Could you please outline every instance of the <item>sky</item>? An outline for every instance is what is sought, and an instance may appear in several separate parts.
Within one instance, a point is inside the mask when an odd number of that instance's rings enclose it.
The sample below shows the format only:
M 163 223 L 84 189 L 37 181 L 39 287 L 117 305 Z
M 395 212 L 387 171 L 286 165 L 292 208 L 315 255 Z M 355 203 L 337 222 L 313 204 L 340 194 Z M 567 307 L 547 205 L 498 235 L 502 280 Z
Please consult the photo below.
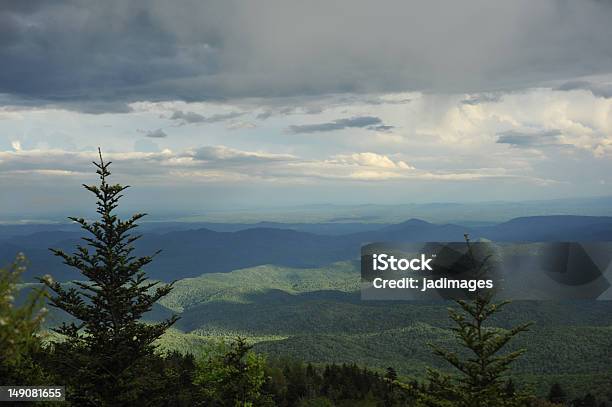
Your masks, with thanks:
M 0 1 L 0 218 L 76 210 L 92 203 L 80 184 L 95 182 L 92 162 L 100 146 L 117 182 L 132 185 L 127 204 L 151 212 L 193 212 L 218 209 L 314 204 L 384 204 L 542 199 L 612 195 L 612 23 L 612 0 L 416 1 L 383 0 L 293 1 L 73 1 Z

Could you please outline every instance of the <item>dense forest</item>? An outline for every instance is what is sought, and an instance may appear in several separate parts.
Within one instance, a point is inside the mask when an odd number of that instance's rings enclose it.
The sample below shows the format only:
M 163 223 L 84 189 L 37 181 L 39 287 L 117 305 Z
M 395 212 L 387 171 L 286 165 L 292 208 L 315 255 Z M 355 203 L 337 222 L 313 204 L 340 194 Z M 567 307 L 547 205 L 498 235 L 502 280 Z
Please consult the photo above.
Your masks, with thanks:
M 175 328 L 190 323 L 190 314 L 185 314 L 182 321 L 173 312 L 189 305 L 193 296 L 178 296 L 175 284 L 149 280 L 143 269 L 156 255 L 136 257 L 132 252 L 139 236 L 132 233 L 143 213 L 121 220 L 114 212 L 126 187 L 108 183 L 109 165 L 100 158 L 96 164 L 100 185 L 84 187 L 96 196 L 99 219 L 93 222 L 80 218 L 73 218 L 88 234 L 72 254 L 56 249 L 53 253 L 81 275 L 70 284 L 63 284 L 48 276 L 40 277 L 39 285 L 29 290 L 29 299 L 18 304 L 19 279 L 26 270 L 26 259 L 22 256 L 0 274 L 0 376 L 4 385 L 65 385 L 67 390 L 67 403 L 77 406 L 129 406 L 133 405 L 170 406 L 430 406 L 488 407 L 493 406 L 610 406 L 610 394 L 583 383 L 580 396 L 570 396 L 562 384 L 552 383 L 543 396 L 531 382 L 512 377 L 522 364 L 528 363 L 536 347 L 552 355 L 555 351 L 554 341 L 571 343 L 573 332 L 569 328 L 562 337 L 552 338 L 560 332 L 530 324 L 527 312 L 516 312 L 517 304 L 497 303 L 492 293 L 483 292 L 466 301 L 458 301 L 448 310 L 447 329 L 419 324 L 412 331 L 398 330 L 393 335 L 417 338 L 412 349 L 402 351 L 394 347 L 394 336 L 374 336 L 369 351 L 389 354 L 397 362 L 390 366 L 371 365 L 363 351 L 348 356 L 346 363 L 328 363 L 318 358 L 317 349 L 324 353 L 337 346 L 350 348 L 350 331 L 354 321 L 347 320 L 347 335 L 342 337 L 320 334 L 310 338 L 306 334 L 296 337 L 293 346 L 311 349 L 298 358 L 275 357 L 274 341 L 255 343 L 231 332 L 224 332 L 227 338 L 191 343 L 180 352 L 168 345 Z M 350 295 L 352 270 L 350 263 L 338 271 L 337 279 L 293 278 L 286 288 L 296 291 L 324 281 L 324 288 L 335 289 Z M 66 317 L 48 335 L 43 330 L 48 311 L 45 304 L 62 311 Z M 204 298 L 212 292 L 220 293 L 221 282 L 208 279 L 188 286 Z M 391 330 L 395 319 L 408 318 L 407 310 L 400 307 L 395 315 L 378 314 L 373 306 L 369 318 L 377 319 Z M 604 354 L 610 328 L 602 326 L 602 332 L 593 332 L 592 352 Z M 289 320 L 286 327 L 268 326 L 268 335 L 283 335 L 287 329 L 299 330 Z M 146 317 L 162 303 L 165 311 L 154 320 Z M 420 311 L 431 311 L 439 321 L 440 307 L 424 307 Z M 422 355 L 418 360 L 427 362 L 411 367 L 413 353 Z M 218 316 L 231 318 L 231 309 L 221 308 Z M 251 279 L 259 282 L 269 270 L 263 269 Z M 273 279 L 284 275 L 281 269 L 264 277 Z M 601 356 L 602 371 L 610 361 Z M 524 340 L 525 334 L 534 332 L 530 340 Z M 501 317 L 508 310 L 510 318 Z

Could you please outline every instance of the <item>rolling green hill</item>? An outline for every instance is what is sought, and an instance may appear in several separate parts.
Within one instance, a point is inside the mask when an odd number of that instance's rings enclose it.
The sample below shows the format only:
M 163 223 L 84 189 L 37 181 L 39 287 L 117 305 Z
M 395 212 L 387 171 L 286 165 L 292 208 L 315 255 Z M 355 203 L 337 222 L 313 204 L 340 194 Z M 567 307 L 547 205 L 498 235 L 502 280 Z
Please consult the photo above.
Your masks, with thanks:
M 159 303 L 174 311 L 181 312 L 199 304 L 211 302 L 244 303 L 251 303 L 256 295 L 274 290 L 289 294 L 294 294 L 327 290 L 342 292 L 353 292 L 359 289 L 359 273 L 355 263 L 347 261 L 320 268 L 292 268 L 269 265 L 265 265 L 238 270 L 228 273 L 209 273 L 198 277 L 182 279 L 176 282 L 174 290 Z
M 412 377 L 422 377 L 426 366 L 446 368 L 431 352 L 427 344 L 432 342 L 452 348 L 454 343 L 447 312 L 450 302 L 385 302 L 360 300 L 358 263 L 353 262 L 339 262 L 323 268 L 299 269 L 267 265 L 238 270 L 228 273 L 207 274 L 177 281 L 174 289 L 147 317 L 151 320 L 164 318 L 175 311 L 182 318 L 159 342 L 161 351 L 172 350 L 201 354 L 212 341 L 245 335 L 254 345 L 257 351 L 276 357 L 287 356 L 317 363 L 357 363 L 377 370 L 392 366 L 401 374 Z M 612 302 L 600 301 L 548 302 L 521 301 L 509 304 L 493 323 L 501 329 L 526 321 L 535 321 L 532 331 L 522 335 L 512 346 L 528 348 L 528 352 L 515 364 L 514 373 L 518 381 L 532 384 L 542 394 L 552 382 L 558 381 L 578 396 L 585 389 L 605 389 L 612 385 L 611 351 L 612 347 Z

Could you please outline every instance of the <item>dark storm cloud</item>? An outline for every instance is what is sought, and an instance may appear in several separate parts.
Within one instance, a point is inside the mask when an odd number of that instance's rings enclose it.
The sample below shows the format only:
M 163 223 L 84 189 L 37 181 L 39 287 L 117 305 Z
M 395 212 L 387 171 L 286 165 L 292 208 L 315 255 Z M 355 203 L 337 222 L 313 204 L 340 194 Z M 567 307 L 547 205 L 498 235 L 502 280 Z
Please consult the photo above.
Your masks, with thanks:
M 245 113 L 239 112 L 232 112 L 212 115 L 207 117 L 201 114 L 195 112 L 183 111 L 177 110 L 179 111 L 174 111 L 170 119 L 178 121 L 182 125 L 186 124 L 203 123 L 211 123 L 220 122 L 228 120 L 242 116 Z
M 11 106 L 25 109 L 34 108 L 46 108 L 55 109 L 59 108 L 88 114 L 123 113 L 129 113 L 134 111 L 125 101 L 101 100 L 77 100 L 55 101 L 35 99 L 27 98 L 29 99 L 20 98 L 14 95 L 0 94 L 0 106 Z
M 93 114 L 114 113 L 131 113 L 133 110 L 127 103 L 119 101 L 71 101 L 62 103 L 58 106 L 70 110 L 79 111 L 83 113 Z M 57 104 L 50 103 L 47 107 L 57 107 Z
M 381 119 L 377 117 L 367 116 L 362 116 L 358 117 L 354 117 L 345 119 L 339 119 L 332 122 L 303 125 L 294 125 L 289 127 L 290 131 L 295 134 L 306 133 L 324 132 L 344 129 L 347 128 L 370 128 L 375 130 L 379 127 L 390 127 L 382 125 Z
M 549 130 L 535 133 L 529 133 L 510 131 L 498 134 L 497 143 L 504 144 L 508 144 L 517 147 L 532 147 L 555 146 L 559 146 L 564 145 L 558 140 L 562 133 L 558 130 Z
M 328 1 L 298 1 L 262 0 L 256 2 L 195 0 L 173 2 L 136 0 L 82 1 L 58 0 L 54 1 L 4 1 L 0 3 L 0 93 L 41 104 L 52 102 L 77 109 L 81 102 L 106 102 L 108 108 L 138 100 L 177 100 L 194 101 L 248 97 L 266 98 L 352 92 L 360 93 L 414 90 L 471 92 L 530 86 L 544 80 L 560 79 L 612 71 L 612 57 L 609 42 L 612 32 L 612 5 L 603 1 L 523 0 L 492 3 L 486 0 L 456 2 L 437 0 Z
M 597 97 L 608 98 L 612 98 L 612 85 L 608 84 L 596 84 L 586 81 L 572 81 L 562 84 L 556 89 L 562 91 L 583 90 L 590 91 L 593 95 Z

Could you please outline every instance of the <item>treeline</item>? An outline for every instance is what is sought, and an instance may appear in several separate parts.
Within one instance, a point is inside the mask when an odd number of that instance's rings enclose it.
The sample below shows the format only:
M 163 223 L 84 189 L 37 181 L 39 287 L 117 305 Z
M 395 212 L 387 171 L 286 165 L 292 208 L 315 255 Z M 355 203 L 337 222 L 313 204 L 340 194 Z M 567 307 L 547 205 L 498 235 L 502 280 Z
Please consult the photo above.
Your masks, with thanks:
M 122 405 L 133 405 L 179 407 L 198 406 L 223 407 L 247 406 L 260 407 L 345 407 L 454 406 L 461 401 L 449 397 L 447 404 L 427 403 L 428 399 L 440 392 L 439 386 L 431 382 L 421 382 L 400 378 L 391 366 L 383 373 L 352 364 L 331 364 L 316 366 L 302 361 L 283 358 L 267 358 L 254 352 L 243 338 L 228 343 L 220 342 L 205 349 L 199 357 L 174 351 L 162 354 L 157 352 L 141 360 L 131 369 L 139 379 L 130 383 L 130 392 L 126 392 Z M 18 342 L 19 337 L 25 339 L 29 336 L 14 334 L 12 343 L 30 347 L 21 349 L 21 353 L 10 355 L 12 359 L 3 358 L 0 373 L 3 384 L 22 385 L 65 385 L 69 396 L 68 406 L 106 405 L 94 393 L 83 394 L 79 366 L 57 350 L 56 346 L 31 346 L 36 337 L 27 346 L 25 341 Z M 521 405 L 537 407 L 605 407 L 611 405 L 590 395 L 571 399 L 560 384 L 553 384 L 546 398 L 540 399 L 527 397 Z M 518 388 L 511 379 L 506 379 L 500 389 L 500 395 L 516 402 Z M 101 392 L 106 383 L 98 382 L 96 390 Z

